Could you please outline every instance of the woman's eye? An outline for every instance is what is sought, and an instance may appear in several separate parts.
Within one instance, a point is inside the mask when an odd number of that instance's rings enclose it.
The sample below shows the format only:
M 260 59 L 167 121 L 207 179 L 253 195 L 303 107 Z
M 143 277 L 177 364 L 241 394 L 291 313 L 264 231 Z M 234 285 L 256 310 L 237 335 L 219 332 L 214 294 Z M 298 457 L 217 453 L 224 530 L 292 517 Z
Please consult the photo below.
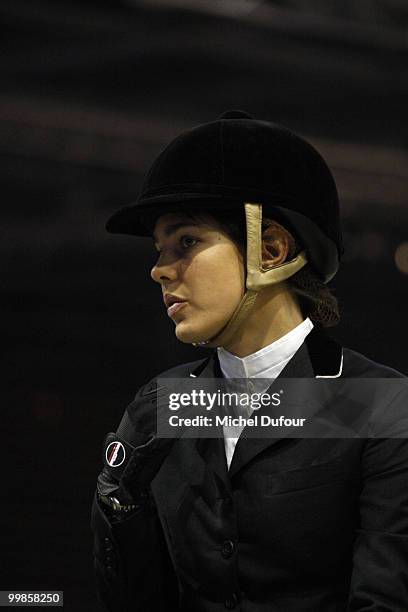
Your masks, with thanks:
M 188 248 L 193 246 L 197 243 L 197 239 L 194 238 L 190 236 L 182 236 L 180 239 L 180 243 L 183 248 Z

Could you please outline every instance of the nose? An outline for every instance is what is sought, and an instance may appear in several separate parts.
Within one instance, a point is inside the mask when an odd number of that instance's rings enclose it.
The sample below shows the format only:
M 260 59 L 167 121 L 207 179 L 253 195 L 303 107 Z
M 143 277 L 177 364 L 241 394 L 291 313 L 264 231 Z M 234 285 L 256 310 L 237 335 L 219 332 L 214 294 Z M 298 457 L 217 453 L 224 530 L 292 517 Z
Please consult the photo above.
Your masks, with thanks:
M 161 284 L 167 281 L 172 281 L 177 279 L 177 272 L 176 267 L 174 263 L 161 263 L 161 256 L 156 264 L 152 267 L 150 274 L 152 279 L 156 282 Z

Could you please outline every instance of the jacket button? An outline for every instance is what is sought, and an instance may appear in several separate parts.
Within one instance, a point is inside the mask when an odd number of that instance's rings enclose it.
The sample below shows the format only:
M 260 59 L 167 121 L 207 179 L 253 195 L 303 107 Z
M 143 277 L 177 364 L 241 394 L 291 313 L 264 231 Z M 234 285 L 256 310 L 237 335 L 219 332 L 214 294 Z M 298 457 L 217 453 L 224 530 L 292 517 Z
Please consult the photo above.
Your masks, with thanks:
M 105 550 L 108 551 L 112 551 L 114 547 L 113 548 L 113 543 L 111 539 L 107 538 L 104 538 L 104 542 Z
M 223 544 L 221 549 L 221 553 L 224 558 L 226 559 L 230 558 L 234 551 L 234 543 L 230 540 L 225 540 Z
M 109 566 L 114 567 L 116 563 L 116 558 L 113 554 L 107 553 L 105 556 L 105 563 L 107 567 Z
M 109 566 L 105 566 L 106 571 L 105 575 L 107 580 L 110 582 L 114 581 L 116 577 L 116 573 L 114 568 L 112 566 L 108 565 Z
M 238 602 L 238 598 L 236 594 L 234 592 L 231 597 L 225 600 L 224 604 L 225 608 L 229 609 L 233 609 L 237 606 Z

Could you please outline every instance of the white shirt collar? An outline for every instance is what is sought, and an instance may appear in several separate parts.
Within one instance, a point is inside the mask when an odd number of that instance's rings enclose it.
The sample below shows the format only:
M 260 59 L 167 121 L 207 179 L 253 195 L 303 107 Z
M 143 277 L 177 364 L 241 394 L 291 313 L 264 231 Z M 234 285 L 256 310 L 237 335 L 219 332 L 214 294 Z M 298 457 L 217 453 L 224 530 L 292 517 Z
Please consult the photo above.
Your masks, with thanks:
M 313 328 L 313 323 L 308 317 L 305 320 L 282 337 L 263 348 L 243 358 L 238 357 L 221 347 L 217 348 L 220 365 L 223 375 L 227 378 L 274 378 L 278 376 L 288 362 L 294 355 L 303 343 L 306 337 Z

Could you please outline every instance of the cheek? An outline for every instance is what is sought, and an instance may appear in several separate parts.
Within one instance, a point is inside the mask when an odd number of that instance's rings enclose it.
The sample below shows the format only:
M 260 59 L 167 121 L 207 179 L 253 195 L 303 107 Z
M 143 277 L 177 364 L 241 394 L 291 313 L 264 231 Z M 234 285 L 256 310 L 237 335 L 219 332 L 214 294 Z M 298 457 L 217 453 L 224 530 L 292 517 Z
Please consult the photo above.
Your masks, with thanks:
M 189 269 L 194 286 L 194 293 L 197 297 L 203 306 L 213 304 L 215 300 L 219 309 L 235 307 L 245 291 L 245 275 L 243 263 L 238 251 L 228 245 L 221 245 L 202 253 L 192 263 Z

